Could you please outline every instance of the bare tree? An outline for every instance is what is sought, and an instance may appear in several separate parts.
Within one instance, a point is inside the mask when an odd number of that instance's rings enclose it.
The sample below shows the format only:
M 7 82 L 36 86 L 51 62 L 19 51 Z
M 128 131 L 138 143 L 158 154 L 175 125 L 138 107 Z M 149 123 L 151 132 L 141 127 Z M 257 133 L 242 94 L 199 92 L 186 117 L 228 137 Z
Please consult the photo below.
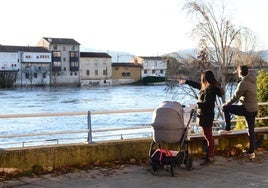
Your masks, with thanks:
M 255 42 L 254 37 L 250 31 L 247 28 L 233 25 L 225 12 L 225 7 L 223 1 L 221 1 L 220 5 L 215 4 L 219 1 L 213 1 L 214 3 L 209 3 L 208 1 L 196 0 L 187 0 L 183 7 L 183 10 L 187 11 L 187 15 L 195 17 L 196 23 L 192 32 L 192 36 L 198 39 L 200 47 L 205 50 L 207 57 L 206 56 L 207 61 L 211 63 L 215 67 L 219 68 L 219 74 L 222 83 L 222 87 L 225 88 L 228 81 L 227 78 L 228 72 L 232 67 L 236 67 L 236 63 L 239 64 L 245 64 L 245 62 L 235 62 L 234 59 L 238 60 L 241 58 L 238 58 L 243 50 L 248 50 L 244 47 L 251 48 L 255 46 Z M 222 101 L 225 102 L 225 96 Z
M 57 84 L 57 80 L 58 76 L 60 73 L 60 71 L 52 71 L 51 74 L 51 82 L 52 86 L 56 88 Z

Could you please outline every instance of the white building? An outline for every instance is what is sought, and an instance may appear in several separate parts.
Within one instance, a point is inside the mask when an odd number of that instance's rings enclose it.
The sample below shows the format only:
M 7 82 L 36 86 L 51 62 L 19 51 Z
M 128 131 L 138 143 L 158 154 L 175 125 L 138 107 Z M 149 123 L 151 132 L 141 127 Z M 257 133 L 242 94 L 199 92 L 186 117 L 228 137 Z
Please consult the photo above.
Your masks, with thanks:
M 81 86 L 87 86 L 108 85 L 112 85 L 112 74 L 111 61 L 112 57 L 109 54 L 100 52 L 80 52 L 80 70 L 81 82 Z
M 31 85 L 29 86 L 37 85 L 44 86 L 50 84 L 50 74 L 51 56 L 51 52 L 45 48 L 41 47 L 19 46 L 12 46 L 0 45 L 0 71 L 2 74 L 6 74 L 9 78 L 14 77 L 14 81 L 16 85 L 25 86 Z M 4 72 L 9 71 L 9 74 Z M 11 71 L 13 73 L 11 76 Z
M 37 45 L 40 46 L 45 47 L 52 52 L 52 68 L 51 81 L 52 85 L 80 85 L 80 71 L 79 73 L 80 67 L 79 58 L 80 48 L 80 44 L 76 41 L 74 39 L 64 38 L 55 38 L 43 37 L 38 43 Z
M 164 77 L 166 76 L 167 66 L 167 61 L 165 58 L 157 56 L 155 57 L 149 57 L 139 56 L 141 57 L 136 57 L 131 60 L 132 63 L 136 63 L 141 64 L 143 68 L 142 69 L 141 75 L 143 79 L 144 78 L 150 76 L 160 77 Z

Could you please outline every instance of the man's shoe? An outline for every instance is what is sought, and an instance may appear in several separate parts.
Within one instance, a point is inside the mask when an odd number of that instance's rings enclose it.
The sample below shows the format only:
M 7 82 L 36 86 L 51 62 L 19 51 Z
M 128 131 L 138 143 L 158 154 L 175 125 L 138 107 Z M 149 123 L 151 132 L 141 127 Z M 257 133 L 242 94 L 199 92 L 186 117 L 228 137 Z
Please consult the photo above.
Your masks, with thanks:
M 232 131 L 231 130 L 227 131 L 229 130 L 219 130 L 218 133 L 224 135 L 232 134 Z
M 246 156 L 247 157 L 250 159 L 255 159 L 255 157 L 256 157 L 254 152 L 252 153 L 247 153 Z

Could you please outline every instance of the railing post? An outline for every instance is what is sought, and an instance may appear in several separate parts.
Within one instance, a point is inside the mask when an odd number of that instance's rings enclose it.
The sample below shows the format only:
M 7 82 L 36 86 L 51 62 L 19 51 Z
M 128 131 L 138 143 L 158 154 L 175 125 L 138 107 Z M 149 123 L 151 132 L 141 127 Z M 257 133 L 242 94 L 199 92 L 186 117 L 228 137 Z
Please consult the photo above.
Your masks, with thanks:
M 92 134 L 91 119 L 91 113 L 92 112 L 88 111 L 88 138 L 87 139 L 88 143 L 92 143 Z

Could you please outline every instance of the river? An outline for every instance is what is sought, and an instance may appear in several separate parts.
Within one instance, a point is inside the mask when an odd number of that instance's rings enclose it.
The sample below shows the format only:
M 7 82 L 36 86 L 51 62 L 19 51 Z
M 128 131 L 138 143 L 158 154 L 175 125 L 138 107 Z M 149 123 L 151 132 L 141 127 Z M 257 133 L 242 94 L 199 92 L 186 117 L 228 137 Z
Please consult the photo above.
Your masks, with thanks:
M 184 97 L 178 95 L 176 91 L 171 92 L 166 90 L 166 86 L 162 85 L 157 86 L 112 86 L 108 87 L 74 88 L 61 87 L 57 88 L 32 88 L 0 89 L 1 114 L 13 114 L 67 112 L 105 111 L 110 110 L 145 109 L 155 109 L 162 101 L 169 100 L 176 100 L 183 104 L 192 100 L 183 98 L 183 102 L 178 100 Z M 58 116 L 55 117 L 14 118 L 1 119 L 0 126 L 0 135 L 25 134 L 55 131 L 65 131 L 82 130 L 87 129 L 87 116 Z M 111 114 L 107 115 L 92 115 L 92 129 L 101 129 L 150 125 L 152 117 L 152 113 L 144 113 Z M 0 138 L 1 147 L 6 147 L 5 143 L 16 142 L 21 142 L 38 139 L 54 139 L 55 136 L 48 135 L 29 138 L 22 137 L 14 138 Z M 85 134 L 80 137 L 86 137 Z M 65 136 L 61 135 L 61 138 Z

